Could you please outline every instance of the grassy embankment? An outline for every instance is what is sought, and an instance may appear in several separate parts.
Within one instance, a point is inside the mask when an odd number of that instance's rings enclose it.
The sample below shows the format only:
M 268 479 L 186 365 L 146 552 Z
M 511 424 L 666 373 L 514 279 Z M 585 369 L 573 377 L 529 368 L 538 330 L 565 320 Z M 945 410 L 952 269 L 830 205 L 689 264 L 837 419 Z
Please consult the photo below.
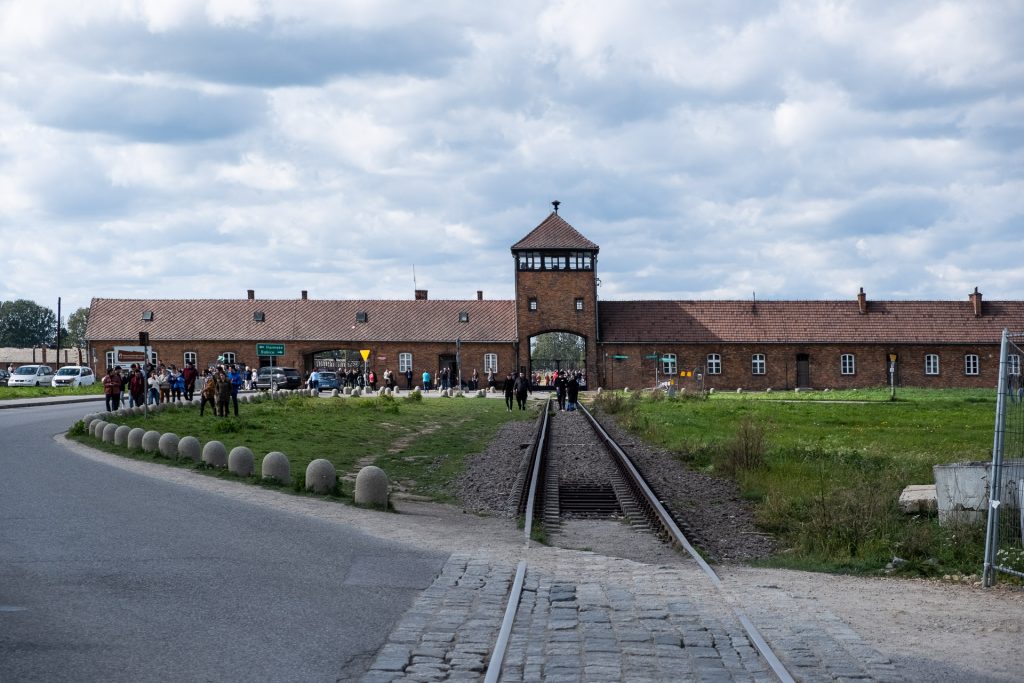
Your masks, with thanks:
M 778 536 L 785 550 L 769 564 L 818 570 L 871 571 L 884 567 L 894 556 L 907 560 L 901 571 L 927 575 L 979 571 L 984 531 L 976 527 L 940 527 L 934 517 L 903 515 L 896 502 L 905 485 L 933 483 L 932 464 L 990 459 L 996 392 L 983 390 L 897 390 L 897 400 L 889 401 L 889 389 L 834 392 L 716 393 L 706 398 L 692 396 L 670 399 L 658 394 L 628 398 L 614 395 L 601 403 L 629 429 L 649 441 L 675 452 L 689 466 L 736 479 L 744 496 L 756 504 L 759 525 Z
M 63 396 L 94 395 L 101 395 L 103 391 L 102 384 L 98 382 L 90 386 L 82 387 L 67 387 L 55 388 L 51 386 L 39 387 L 16 387 L 0 386 L 0 401 L 6 400 L 32 398 Z
M 294 395 L 282 400 L 240 405 L 240 417 L 215 418 L 209 409 L 202 418 L 195 407 L 174 408 L 147 416 L 116 417 L 115 423 L 195 437 L 202 443 L 217 439 L 230 451 L 234 446 L 247 446 L 255 454 L 257 475 L 263 455 L 276 450 L 288 455 L 295 490 L 302 488 L 306 466 L 317 457 L 332 461 L 339 475 L 358 471 L 360 461 L 371 458 L 395 482 L 401 482 L 409 491 L 443 501 L 454 501 L 450 483 L 462 471 L 465 455 L 481 451 L 507 420 L 536 418 L 536 410 L 507 413 L 502 401 L 466 398 L 411 400 L 404 398 L 357 398 L 318 399 Z M 182 467 L 201 467 L 184 460 L 173 461 L 100 442 L 72 429 L 70 436 L 92 446 L 138 459 L 153 460 Z M 224 471 L 204 470 L 219 476 L 233 477 Z M 344 498 L 352 494 L 345 485 L 340 490 Z

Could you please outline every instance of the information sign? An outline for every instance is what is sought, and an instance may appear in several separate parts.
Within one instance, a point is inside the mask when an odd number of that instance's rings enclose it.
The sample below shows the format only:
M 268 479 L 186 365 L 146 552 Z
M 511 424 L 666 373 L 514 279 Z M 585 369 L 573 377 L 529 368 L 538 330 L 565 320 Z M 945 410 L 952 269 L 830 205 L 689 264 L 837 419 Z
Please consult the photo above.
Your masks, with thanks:
M 256 346 L 256 352 L 258 356 L 283 356 L 285 352 L 285 344 L 259 343 Z

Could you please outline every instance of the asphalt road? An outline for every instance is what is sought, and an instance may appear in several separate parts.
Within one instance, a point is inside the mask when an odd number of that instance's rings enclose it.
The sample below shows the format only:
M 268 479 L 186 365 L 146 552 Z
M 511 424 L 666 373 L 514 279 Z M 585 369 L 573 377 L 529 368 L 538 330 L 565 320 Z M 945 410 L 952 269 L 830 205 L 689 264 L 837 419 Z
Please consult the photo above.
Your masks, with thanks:
M 0 681 L 336 681 L 359 677 L 402 613 L 440 570 L 447 557 L 380 541 L 331 523 L 250 505 L 82 459 L 52 439 L 92 407 L 71 405 L 0 410 Z

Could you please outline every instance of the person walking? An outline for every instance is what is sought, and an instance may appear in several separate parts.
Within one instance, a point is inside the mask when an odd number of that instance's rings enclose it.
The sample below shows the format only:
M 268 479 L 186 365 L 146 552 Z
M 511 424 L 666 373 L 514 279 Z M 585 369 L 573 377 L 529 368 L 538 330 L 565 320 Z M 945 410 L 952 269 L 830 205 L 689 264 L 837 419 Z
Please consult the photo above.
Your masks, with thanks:
M 224 370 L 219 370 L 216 376 L 215 382 L 217 402 L 217 415 L 220 417 L 227 417 L 232 393 L 232 384 Z
M 238 394 L 242 387 L 244 379 L 241 372 L 235 365 L 231 365 L 229 372 L 225 375 L 230 384 L 230 397 L 233 404 L 234 414 L 237 418 L 238 414 Z
M 526 405 L 527 395 L 530 389 L 530 385 L 523 372 L 520 372 L 514 383 L 515 396 L 520 410 L 526 410 Z
M 511 373 L 507 373 L 503 386 L 504 397 L 507 409 L 508 412 L 512 412 L 515 380 Z
M 471 381 L 470 389 L 476 391 L 479 387 L 479 373 L 475 367 L 472 372 L 471 378 L 470 383 Z
M 151 369 L 149 370 L 146 382 L 147 382 L 148 392 L 147 403 L 156 405 L 160 403 L 160 383 L 157 376 L 156 371 Z
M 198 373 L 195 368 L 194 363 L 188 362 L 183 370 L 182 375 L 184 382 L 184 396 L 185 400 L 190 402 L 193 400 L 196 382 L 198 377 Z
M 578 375 L 574 373 L 568 381 L 566 389 L 567 399 L 567 410 L 571 411 L 575 411 L 578 400 L 579 388 L 580 390 Z
M 102 382 L 104 391 L 106 411 L 110 412 L 118 410 L 120 406 L 121 386 L 121 379 L 120 375 L 115 368 L 108 368 L 107 373 L 103 378 Z
M 555 382 L 555 387 L 557 402 L 559 407 L 559 411 L 564 411 L 566 402 L 567 384 L 564 374 L 559 374 Z
M 495 388 L 495 374 L 493 369 L 488 369 L 486 374 L 488 390 L 493 391 Z
M 217 415 L 216 404 L 216 396 L 217 394 L 216 383 L 210 371 L 206 370 L 203 377 L 204 383 L 201 391 L 200 416 L 204 414 L 205 405 L 209 404 L 214 415 Z
M 314 367 L 311 372 L 308 378 L 307 385 L 310 390 L 315 390 L 318 395 L 319 393 L 319 386 L 320 376 L 318 371 L 316 367 Z
M 427 393 L 430 389 L 431 384 L 431 377 L 429 371 L 424 370 L 422 374 L 422 381 L 423 391 Z
M 405 376 L 407 384 L 407 388 L 410 392 L 413 388 L 413 372 L 410 366 L 405 372 Z
M 131 368 L 131 373 L 129 377 L 129 392 L 133 406 L 142 406 L 145 404 L 146 382 L 141 369 L 137 364 L 133 364 Z

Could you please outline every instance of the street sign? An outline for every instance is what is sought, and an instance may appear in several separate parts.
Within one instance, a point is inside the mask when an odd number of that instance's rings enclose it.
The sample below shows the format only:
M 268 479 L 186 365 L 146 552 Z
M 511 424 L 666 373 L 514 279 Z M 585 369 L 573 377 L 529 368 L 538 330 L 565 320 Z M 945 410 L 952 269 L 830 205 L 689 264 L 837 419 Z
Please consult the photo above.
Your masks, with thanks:
M 659 356 L 656 354 L 648 354 L 643 357 L 646 359 L 652 360 L 656 360 Z
M 256 345 L 256 352 L 258 356 L 283 356 L 285 352 L 285 345 L 283 344 L 260 343 Z
M 669 356 L 665 356 L 661 358 L 661 361 L 667 363 L 673 362 L 676 358 Z
M 615 360 L 624 360 L 629 358 L 629 356 L 627 355 L 614 355 L 611 357 Z
M 367 361 L 371 353 L 371 350 L 367 349 L 363 350 L 360 350 L 360 353 L 364 362 Z

